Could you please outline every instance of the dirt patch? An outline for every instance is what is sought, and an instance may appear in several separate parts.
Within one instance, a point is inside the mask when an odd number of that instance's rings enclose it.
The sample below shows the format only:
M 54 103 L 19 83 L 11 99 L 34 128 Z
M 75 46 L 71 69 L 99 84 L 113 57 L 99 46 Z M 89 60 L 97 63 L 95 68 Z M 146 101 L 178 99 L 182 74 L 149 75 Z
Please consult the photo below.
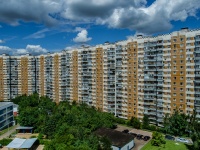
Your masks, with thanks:
M 38 133 L 30 134 L 32 133 L 19 133 L 14 136 L 17 138 L 24 138 L 28 139 L 32 137 L 36 137 L 37 139 Z
M 43 150 L 44 149 L 44 145 L 39 145 L 36 150 Z

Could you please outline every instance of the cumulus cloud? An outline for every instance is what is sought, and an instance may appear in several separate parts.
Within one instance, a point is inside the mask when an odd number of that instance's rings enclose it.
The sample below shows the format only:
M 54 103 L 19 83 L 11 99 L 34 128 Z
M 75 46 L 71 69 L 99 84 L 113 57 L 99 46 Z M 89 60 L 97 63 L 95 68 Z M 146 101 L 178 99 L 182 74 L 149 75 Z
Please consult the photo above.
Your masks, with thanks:
M 5 54 L 16 55 L 22 55 L 27 54 L 38 55 L 42 54 L 47 53 L 47 51 L 44 47 L 43 49 L 40 45 L 27 45 L 26 48 L 22 49 L 18 49 L 12 48 L 5 46 L 0 46 L 0 54 L 7 53 Z
M 88 35 L 88 33 L 86 29 L 84 29 L 80 30 L 80 31 L 77 35 L 73 40 L 75 42 L 80 43 L 84 43 L 89 41 L 93 38 L 89 37 L 87 37 Z
M 2 0 L 0 7 L 0 22 L 4 22 L 15 25 L 19 24 L 19 20 L 26 21 L 32 21 L 49 25 L 53 25 L 62 23 L 69 24 L 73 24 L 86 23 L 90 22 L 97 24 L 106 25 L 113 28 L 125 28 L 133 30 L 144 33 L 151 34 L 156 32 L 169 30 L 172 26 L 171 21 L 184 21 L 190 16 L 196 17 L 197 12 L 200 8 L 200 4 L 199 0 L 155 0 L 149 7 L 147 4 L 147 0 L 102 0 L 98 1 L 94 0 L 38 0 L 31 1 L 21 0 Z M 38 34 L 39 39 L 44 34 Z M 78 32 L 86 32 L 82 30 Z
M 12 50 L 12 49 L 6 46 L 0 46 L 0 54 L 7 54 L 11 52 Z

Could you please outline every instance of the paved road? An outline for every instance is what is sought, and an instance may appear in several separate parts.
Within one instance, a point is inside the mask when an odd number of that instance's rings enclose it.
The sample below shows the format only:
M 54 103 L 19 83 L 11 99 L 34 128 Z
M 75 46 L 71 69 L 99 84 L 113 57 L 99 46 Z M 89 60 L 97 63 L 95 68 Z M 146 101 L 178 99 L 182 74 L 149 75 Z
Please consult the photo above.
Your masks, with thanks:
M 0 140 L 4 138 L 6 138 L 15 131 L 16 128 L 20 126 L 19 125 L 15 125 L 15 127 L 10 130 L 2 135 L 0 136 Z

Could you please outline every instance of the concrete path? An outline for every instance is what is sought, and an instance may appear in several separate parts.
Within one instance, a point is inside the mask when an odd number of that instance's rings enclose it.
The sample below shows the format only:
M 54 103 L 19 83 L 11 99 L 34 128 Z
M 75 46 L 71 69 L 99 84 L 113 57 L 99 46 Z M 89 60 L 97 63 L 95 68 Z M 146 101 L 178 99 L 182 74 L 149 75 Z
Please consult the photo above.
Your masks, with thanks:
M 44 145 L 39 145 L 37 149 L 35 150 L 43 150 L 44 149 Z
M 10 135 L 15 131 L 18 126 L 19 128 L 19 123 L 18 125 L 14 125 L 16 126 L 2 135 L 0 136 L 0 140 L 2 140 L 4 138 L 8 138 L 9 136 Z

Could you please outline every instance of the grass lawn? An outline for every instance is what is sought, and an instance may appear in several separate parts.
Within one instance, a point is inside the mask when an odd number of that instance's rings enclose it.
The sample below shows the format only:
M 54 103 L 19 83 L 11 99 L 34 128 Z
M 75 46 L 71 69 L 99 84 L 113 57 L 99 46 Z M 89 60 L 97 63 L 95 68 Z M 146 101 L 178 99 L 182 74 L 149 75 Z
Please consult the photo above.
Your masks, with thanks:
M 140 150 L 188 150 L 187 146 L 185 144 L 178 142 L 167 140 L 166 141 L 165 148 L 164 146 L 160 147 L 154 146 L 151 145 L 151 141 L 150 141 Z

